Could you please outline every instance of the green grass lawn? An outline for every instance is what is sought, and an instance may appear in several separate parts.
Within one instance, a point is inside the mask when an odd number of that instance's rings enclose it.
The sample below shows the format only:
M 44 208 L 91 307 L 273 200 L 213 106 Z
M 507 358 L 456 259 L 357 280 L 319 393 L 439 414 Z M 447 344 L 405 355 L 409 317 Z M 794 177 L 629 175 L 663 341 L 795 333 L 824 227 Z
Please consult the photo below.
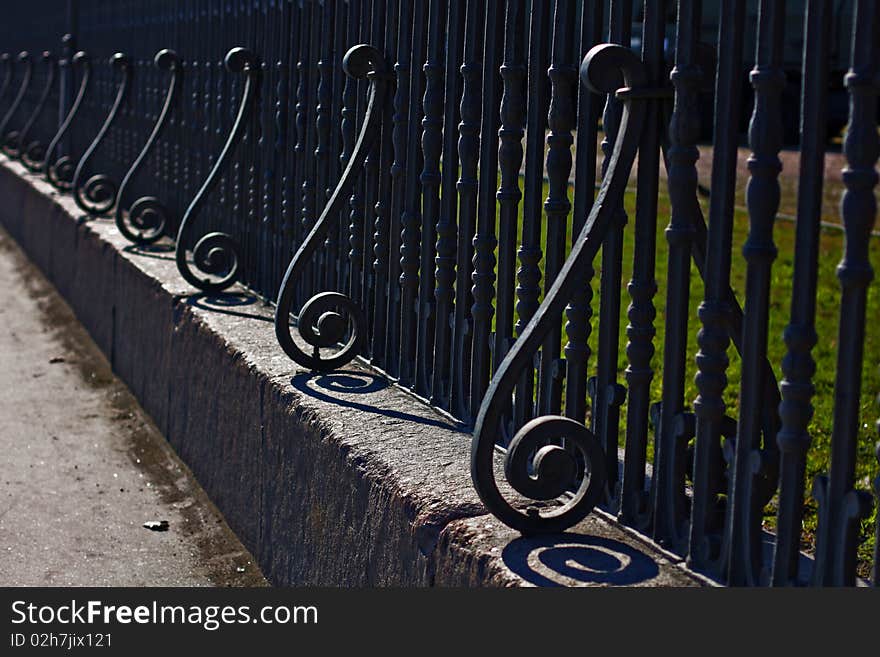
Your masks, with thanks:
M 815 411 L 810 427 L 813 442 L 808 455 L 806 488 L 807 506 L 804 527 L 804 547 L 810 550 L 817 519 L 815 502 L 810 496 L 813 478 L 829 469 L 839 305 L 839 287 L 835 269 L 842 255 L 844 240 L 842 231 L 823 229 L 820 248 L 816 326 L 819 340 L 812 353 L 817 365 L 814 381 L 816 393 L 813 399 Z M 875 399 L 880 389 L 880 331 L 876 328 L 880 315 L 880 283 L 869 287 L 867 311 L 868 325 L 862 381 L 861 425 L 858 440 L 857 486 L 868 491 L 879 468 L 873 454 L 877 439 L 874 423 L 880 415 Z M 786 351 L 782 335 L 788 320 L 791 298 L 795 237 L 795 224 L 787 221 L 778 221 L 773 235 L 779 252 L 772 271 L 771 299 L 768 355 L 778 380 L 782 379 L 781 363 Z M 652 400 L 657 401 L 661 398 L 666 283 L 667 245 L 663 232 L 669 220 L 670 206 L 668 196 L 661 194 L 659 204 L 656 277 L 659 292 L 654 301 L 657 312 Z M 625 354 L 628 296 L 624 288 L 631 277 L 634 242 L 633 225 L 635 194 L 629 191 L 625 199 L 625 206 L 630 219 L 625 236 L 618 372 L 622 383 L 627 361 Z M 697 332 L 700 327 L 697 309 L 703 297 L 703 282 L 696 269 L 692 267 L 690 291 L 690 317 L 686 401 L 689 405 L 698 395 L 693 376 L 696 372 Z M 735 216 L 733 241 L 734 249 L 731 284 L 741 305 L 744 297 L 746 265 L 740 251 L 748 233 L 748 215 L 738 210 Z M 727 373 L 729 382 L 724 395 L 729 415 L 737 417 L 740 373 L 739 355 L 732 343 L 728 351 L 730 363 Z M 601 272 L 601 254 L 595 260 L 593 331 L 590 340 L 592 354 L 590 368 L 594 373 L 598 334 L 599 277 Z M 873 517 L 863 524 L 863 542 L 860 547 L 860 574 L 867 577 L 874 534 Z M 872 265 L 880 273 L 880 240 L 874 239 L 871 248 Z M 768 526 L 775 524 L 775 509 L 770 505 L 765 520 Z M 621 422 L 620 437 L 622 446 L 625 428 Z M 625 407 L 619 416 L 626 418 Z M 704 216 L 709 213 L 704 203 Z

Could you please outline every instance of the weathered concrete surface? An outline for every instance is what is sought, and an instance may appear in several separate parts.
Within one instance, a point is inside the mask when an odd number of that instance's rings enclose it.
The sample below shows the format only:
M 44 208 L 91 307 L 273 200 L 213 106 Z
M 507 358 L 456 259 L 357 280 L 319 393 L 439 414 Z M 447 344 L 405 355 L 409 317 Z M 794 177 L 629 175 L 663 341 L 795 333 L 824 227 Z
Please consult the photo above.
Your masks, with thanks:
M 120 380 L 112 374 L 109 364 L 60 296 L 14 244 L 6 232 L 0 230 L 0 412 L 0 586 L 140 586 L 265 585 L 265 581 L 253 559 L 224 522 L 220 514 Z M 168 531 L 150 531 L 144 522 L 168 521 Z
M 506 566 L 504 549 L 512 535 L 497 532 L 490 547 L 461 522 L 490 522 L 471 485 L 468 468 L 470 435 L 426 406 L 357 365 L 325 377 L 298 371 L 277 346 L 271 321 L 271 309 L 239 287 L 219 299 L 196 294 L 181 281 L 170 253 L 159 248 L 146 252 L 130 247 L 106 219 L 77 224 L 78 212 L 71 200 L 52 195 L 50 186 L 27 175 L 17 164 L 1 163 L 0 168 L 0 219 L 59 288 L 69 290 L 70 304 L 180 456 L 185 461 L 272 583 L 280 585 L 404 586 L 442 584 L 503 585 L 528 582 Z M 672 567 L 665 582 L 692 583 L 692 579 Z M 623 533 L 620 540 L 643 552 L 646 547 Z

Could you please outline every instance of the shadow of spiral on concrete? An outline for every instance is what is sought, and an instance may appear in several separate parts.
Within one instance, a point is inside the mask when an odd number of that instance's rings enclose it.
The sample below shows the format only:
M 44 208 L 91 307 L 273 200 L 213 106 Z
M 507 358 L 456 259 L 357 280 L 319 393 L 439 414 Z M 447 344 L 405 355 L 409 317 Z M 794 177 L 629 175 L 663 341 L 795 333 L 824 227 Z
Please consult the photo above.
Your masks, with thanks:
M 569 534 L 517 538 L 505 547 L 501 558 L 509 569 L 528 582 L 537 586 L 567 586 L 598 585 L 630 586 L 653 579 L 659 574 L 659 566 L 651 557 L 621 542 L 604 537 Z

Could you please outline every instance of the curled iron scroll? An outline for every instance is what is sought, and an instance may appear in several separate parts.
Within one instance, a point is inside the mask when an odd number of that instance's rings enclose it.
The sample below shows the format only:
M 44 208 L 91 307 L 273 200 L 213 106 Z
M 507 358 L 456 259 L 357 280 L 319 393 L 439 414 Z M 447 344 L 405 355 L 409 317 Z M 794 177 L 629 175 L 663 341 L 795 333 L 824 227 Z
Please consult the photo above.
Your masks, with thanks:
M 143 245 L 153 243 L 163 237 L 168 211 L 158 198 L 150 196 L 140 197 L 126 210 L 124 206 L 124 196 L 133 178 L 160 137 L 175 100 L 182 80 L 183 70 L 180 59 L 174 51 L 165 48 L 155 55 L 154 62 L 157 68 L 170 72 L 170 80 L 163 106 L 152 131 L 140 153 L 132 164 L 121 183 L 116 198 L 115 221 L 120 233 L 132 242 Z
M 43 51 L 42 59 L 47 68 L 46 78 L 42 92 L 34 109 L 18 136 L 15 148 L 21 161 L 28 170 L 35 173 L 41 171 L 46 149 L 46 145 L 38 139 L 31 139 L 30 134 L 45 109 L 55 81 L 57 70 L 57 61 L 54 55 L 48 51 Z
M 644 115 L 644 102 L 639 92 L 646 80 L 643 64 L 635 53 L 621 45 L 601 44 L 592 48 L 584 58 L 580 72 L 582 82 L 597 93 L 616 93 L 623 104 L 623 113 L 610 162 L 594 204 L 568 258 L 534 316 L 503 359 L 482 402 L 474 430 L 471 451 L 471 475 L 476 490 L 489 511 L 507 525 L 525 534 L 560 532 L 582 520 L 601 498 L 605 487 L 604 452 L 597 438 L 580 422 L 561 416 L 543 416 L 526 423 L 514 436 L 505 456 L 505 477 L 513 489 L 530 500 L 554 500 L 575 488 L 574 495 L 559 505 L 540 509 L 534 506 L 523 510 L 512 505 L 501 492 L 496 481 L 493 463 L 502 417 L 510 406 L 514 391 L 524 368 L 530 366 L 548 332 L 552 330 L 578 286 L 584 284 L 578 275 L 596 257 L 622 199 L 638 146 Z M 559 439 L 565 439 L 565 448 L 559 444 Z
M 72 67 L 81 69 L 82 75 L 76 97 L 67 115 L 47 148 L 42 168 L 48 181 L 58 190 L 65 191 L 72 189 L 76 163 L 72 155 L 65 155 L 55 158 L 55 154 L 62 140 L 69 130 L 82 105 L 91 77 L 91 63 L 85 52 L 79 50 L 71 60 Z
M 14 70 L 13 61 L 9 53 L 2 53 L 0 56 L 0 65 L 5 69 L 5 73 L 2 84 L 0 84 L 0 101 L 4 100 L 10 88 L 14 74 Z
M 25 70 L 18 91 L 11 104 L 0 123 L 0 148 L 8 155 L 13 156 L 11 150 L 7 150 L 7 146 L 13 151 L 18 140 L 19 132 L 10 129 L 11 122 L 29 89 L 33 74 L 33 61 L 27 51 L 22 51 L 17 58 L 18 63 L 24 64 Z
M 122 73 L 117 88 L 117 93 L 113 104 L 101 128 L 77 165 L 72 184 L 75 202 L 80 209 L 92 216 L 105 214 L 112 208 L 115 201 L 117 185 L 108 175 L 96 174 L 86 178 L 88 165 L 113 125 L 130 88 L 133 71 L 131 60 L 122 53 L 115 53 L 110 60 L 111 66 Z
M 260 74 L 260 66 L 254 54 L 246 48 L 236 47 L 228 52 L 224 61 L 228 72 L 245 74 L 245 83 L 237 116 L 223 148 L 213 167 L 182 218 L 177 237 L 175 256 L 177 266 L 181 275 L 190 285 L 209 293 L 221 292 L 233 284 L 237 277 L 239 266 L 239 248 L 232 236 L 222 232 L 208 233 L 198 240 L 192 250 L 193 265 L 202 275 L 196 274 L 187 258 L 188 231 L 210 192 L 219 180 L 222 171 L 242 137 L 252 108 Z
M 320 216 L 290 262 L 280 288 L 274 321 L 276 336 L 284 352 L 299 365 L 321 372 L 331 371 L 349 362 L 357 355 L 366 330 L 366 321 L 362 310 L 350 297 L 338 292 L 322 292 L 309 299 L 301 309 L 297 324 L 300 337 L 313 348 L 311 355 L 299 347 L 291 334 L 290 319 L 296 286 L 313 253 L 324 244 L 325 237 L 335 224 L 342 209 L 346 206 L 352 187 L 363 169 L 364 162 L 377 137 L 386 90 L 387 66 L 380 52 L 371 45 L 361 44 L 350 48 L 343 60 L 343 70 L 352 78 L 369 80 L 369 97 L 362 128 L 351 156 L 337 185 Z M 347 335 L 348 339 L 339 351 L 326 358 L 321 357 L 321 348 L 332 348 L 341 344 Z

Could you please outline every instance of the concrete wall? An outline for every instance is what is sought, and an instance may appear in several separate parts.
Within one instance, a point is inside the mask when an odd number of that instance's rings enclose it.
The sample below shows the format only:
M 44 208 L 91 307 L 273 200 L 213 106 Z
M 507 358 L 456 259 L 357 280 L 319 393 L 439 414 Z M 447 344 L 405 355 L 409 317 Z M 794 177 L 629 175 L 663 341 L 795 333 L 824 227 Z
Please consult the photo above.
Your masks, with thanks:
M 15 163 L 0 163 L 0 221 L 65 297 L 101 349 L 255 557 L 269 580 L 277 585 L 375 586 L 574 584 L 694 584 L 677 560 L 646 545 L 596 513 L 573 532 L 548 541 L 525 541 L 486 514 L 472 488 L 468 472 L 470 434 L 358 364 L 324 377 L 298 370 L 277 347 L 271 322 L 272 310 L 240 288 L 234 290 L 238 306 L 200 295 L 181 282 L 170 251 L 141 251 L 128 245 L 108 219 L 83 222 L 74 203 Z M 595 567 L 583 562 L 581 574 L 554 571 L 534 577 L 546 564 L 527 555 L 544 552 L 547 548 L 570 550 L 582 563 L 588 554 L 609 550 L 630 565 L 627 549 L 646 557 L 636 582 L 595 576 Z

